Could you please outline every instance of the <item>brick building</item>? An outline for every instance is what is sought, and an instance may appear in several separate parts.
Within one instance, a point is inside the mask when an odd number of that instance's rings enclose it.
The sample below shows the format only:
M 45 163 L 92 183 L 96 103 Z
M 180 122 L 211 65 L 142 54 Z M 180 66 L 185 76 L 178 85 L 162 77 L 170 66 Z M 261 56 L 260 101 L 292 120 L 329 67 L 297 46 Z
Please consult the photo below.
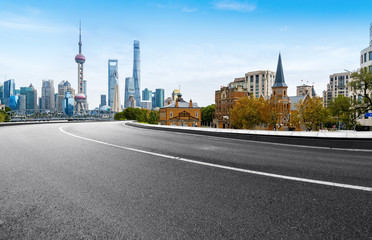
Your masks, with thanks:
M 181 94 L 179 94 L 175 102 L 173 102 L 159 110 L 159 124 L 162 125 L 184 126 L 193 127 L 201 127 L 201 108 L 197 106 L 197 104 L 192 102 L 191 99 L 189 103 L 183 100 Z
M 233 108 L 234 104 L 239 98 L 244 97 L 248 97 L 249 95 L 248 89 L 243 87 L 242 85 L 236 85 L 232 87 L 223 87 L 222 86 L 220 90 L 215 91 L 215 115 L 213 121 L 213 126 L 217 128 L 231 128 L 230 117 L 230 112 Z

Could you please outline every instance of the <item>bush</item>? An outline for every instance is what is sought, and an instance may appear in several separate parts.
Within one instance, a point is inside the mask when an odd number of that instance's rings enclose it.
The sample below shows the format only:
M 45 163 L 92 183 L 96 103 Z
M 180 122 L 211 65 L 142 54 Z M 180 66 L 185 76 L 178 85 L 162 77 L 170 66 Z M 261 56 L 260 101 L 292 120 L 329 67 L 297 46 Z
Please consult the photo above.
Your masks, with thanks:
M 8 114 L 4 110 L 0 110 L 0 122 L 9 122 L 10 120 L 10 118 Z
M 152 124 L 157 124 L 159 120 L 159 113 L 155 111 L 151 111 L 147 109 L 143 109 L 128 107 L 122 112 L 116 113 L 114 116 L 114 120 L 135 120 L 138 122 L 146 122 Z

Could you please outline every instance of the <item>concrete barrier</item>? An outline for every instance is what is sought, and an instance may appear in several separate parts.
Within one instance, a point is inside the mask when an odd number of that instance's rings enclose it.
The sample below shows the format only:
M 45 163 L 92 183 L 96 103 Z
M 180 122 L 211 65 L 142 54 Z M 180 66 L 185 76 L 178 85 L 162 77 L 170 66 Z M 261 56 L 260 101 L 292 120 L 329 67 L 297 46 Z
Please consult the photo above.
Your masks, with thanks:
M 362 150 L 372 150 L 372 132 L 359 132 L 351 131 L 329 132 L 303 132 L 281 131 L 250 130 L 223 129 L 209 128 L 183 127 L 158 125 L 142 124 L 134 122 L 125 122 L 126 125 L 135 127 L 165 131 L 188 133 L 193 134 L 228 138 L 275 143 L 283 144 L 307 146 L 326 148 L 344 149 Z

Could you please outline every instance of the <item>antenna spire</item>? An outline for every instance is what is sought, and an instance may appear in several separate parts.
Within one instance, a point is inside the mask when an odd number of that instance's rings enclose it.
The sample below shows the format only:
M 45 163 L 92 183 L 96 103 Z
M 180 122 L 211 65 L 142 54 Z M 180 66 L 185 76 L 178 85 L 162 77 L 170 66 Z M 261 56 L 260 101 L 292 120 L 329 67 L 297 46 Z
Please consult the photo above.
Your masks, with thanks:
M 79 54 L 81 54 L 81 48 L 82 44 L 81 39 L 81 21 L 80 19 L 79 28 L 79 44 L 78 42 L 79 48 Z

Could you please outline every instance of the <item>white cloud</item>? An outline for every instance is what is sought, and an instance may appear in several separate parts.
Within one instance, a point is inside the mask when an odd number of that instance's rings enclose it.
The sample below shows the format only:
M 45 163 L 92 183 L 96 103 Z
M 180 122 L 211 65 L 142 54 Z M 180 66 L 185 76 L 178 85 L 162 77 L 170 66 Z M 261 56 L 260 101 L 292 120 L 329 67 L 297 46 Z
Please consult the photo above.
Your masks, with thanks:
M 289 29 L 287 28 L 289 27 L 285 26 L 281 28 L 280 27 L 280 31 L 287 31 Z
M 191 8 L 185 7 L 181 10 L 184 12 L 194 12 L 198 11 L 198 8 Z
M 18 15 L 10 13 L 4 12 L 0 12 L 0 28 L 13 30 L 17 30 L 33 32 L 54 32 L 58 31 L 59 32 L 67 30 L 69 31 L 72 29 L 62 26 L 58 26 L 50 23 L 37 17 L 37 16 L 41 11 L 32 8 L 26 11 L 31 14 L 22 15 Z
M 226 0 L 222 0 L 224 1 L 219 1 L 214 4 L 216 9 L 223 10 L 228 10 L 244 12 L 251 12 L 255 10 L 256 8 L 256 4 L 254 4 L 247 2 L 242 2 Z

